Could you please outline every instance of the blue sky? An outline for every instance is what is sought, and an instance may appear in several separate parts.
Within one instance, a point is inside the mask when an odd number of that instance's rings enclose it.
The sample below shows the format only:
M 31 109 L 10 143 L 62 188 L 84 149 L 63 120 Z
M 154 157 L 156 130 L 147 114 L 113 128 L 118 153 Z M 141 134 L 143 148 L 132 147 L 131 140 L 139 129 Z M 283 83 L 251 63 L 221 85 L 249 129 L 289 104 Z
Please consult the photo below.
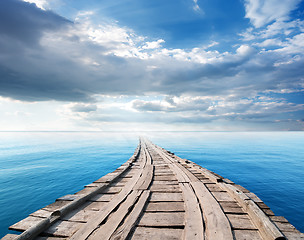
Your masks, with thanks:
M 165 1 L 129 0 L 104 1 L 90 0 L 0 0 L 0 130 L 139 130 L 245 131 L 304 130 L 304 1 L 296 0 L 283 1 L 279 0 L 169 0 Z

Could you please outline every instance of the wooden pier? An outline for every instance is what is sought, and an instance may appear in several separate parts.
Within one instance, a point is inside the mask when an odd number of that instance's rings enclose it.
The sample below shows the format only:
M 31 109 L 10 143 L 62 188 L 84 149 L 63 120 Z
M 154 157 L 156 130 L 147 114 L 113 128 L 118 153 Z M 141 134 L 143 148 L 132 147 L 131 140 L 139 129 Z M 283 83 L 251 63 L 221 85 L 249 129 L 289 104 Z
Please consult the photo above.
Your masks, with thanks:
M 59 240 L 67 239 L 76 240 L 134 239 L 139 240 L 185 239 L 190 240 L 223 240 L 294 239 L 304 239 L 304 234 L 300 232 L 283 217 L 274 215 L 270 208 L 254 194 L 242 187 L 190 161 L 183 159 L 141 137 L 139 145 L 134 154 L 129 160 L 114 171 L 88 185 L 82 190 L 74 194 L 61 197 L 51 204 L 31 214 L 26 218 L 11 226 L 11 230 L 22 232 L 21 234 L 8 234 L 2 240 L 18 239 Z

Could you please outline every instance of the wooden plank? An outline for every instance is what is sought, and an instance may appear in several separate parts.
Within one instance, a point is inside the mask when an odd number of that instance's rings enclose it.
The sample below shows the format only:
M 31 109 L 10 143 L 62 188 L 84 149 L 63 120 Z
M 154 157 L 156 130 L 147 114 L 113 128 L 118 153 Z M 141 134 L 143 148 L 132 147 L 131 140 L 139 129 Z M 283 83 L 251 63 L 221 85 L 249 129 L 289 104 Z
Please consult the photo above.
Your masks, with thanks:
M 235 184 L 234 186 L 239 190 L 243 192 L 243 193 L 247 193 L 251 192 L 242 186 Z
M 178 185 L 179 184 L 177 180 L 169 181 L 155 181 L 154 179 L 153 184 L 158 185 Z
M 150 190 L 145 190 L 140 197 L 139 201 L 136 204 L 132 211 L 124 222 L 114 233 L 111 237 L 110 239 L 116 240 L 120 240 L 127 239 L 131 234 L 135 228 L 136 224 L 137 224 L 145 206 L 150 195 Z
M 254 223 L 255 226 L 257 226 L 263 238 L 268 239 L 285 239 L 284 235 L 283 234 L 280 230 L 270 219 L 257 205 L 254 201 L 249 198 L 249 196 L 254 198 L 254 193 L 253 195 L 249 193 L 244 193 L 242 192 L 233 185 L 224 183 L 219 183 L 222 184 L 222 188 L 226 188 L 229 193 L 235 197 L 235 198 L 245 211 L 247 212 Z
M 268 209 L 262 209 L 263 212 L 268 216 L 274 216 L 275 215 L 272 210 Z
M 303 233 L 289 232 L 284 232 L 284 235 L 288 238 L 286 239 L 298 240 L 302 240 L 304 239 L 304 235 Z
M 72 201 L 80 198 L 84 196 L 84 195 L 79 194 L 79 195 L 72 194 L 68 194 L 68 195 L 63 196 L 57 199 L 56 201 Z
M 93 197 L 88 201 L 97 202 L 108 202 L 112 200 L 115 196 L 118 196 L 115 194 L 97 194 L 97 195 Z
M 227 202 L 222 202 L 220 203 L 221 207 L 226 207 L 237 208 L 241 208 L 241 206 L 235 201 L 230 201 L 232 202 L 225 201 Z
M 171 171 L 172 172 L 168 171 L 166 172 L 155 172 L 155 174 L 153 175 L 158 176 L 174 176 L 174 173 Z
M 160 170 L 158 169 L 170 170 L 169 165 L 166 163 L 162 165 L 154 165 L 155 167 L 155 169 Z
M 207 189 L 203 183 L 198 182 L 191 183 L 198 198 L 202 209 L 205 222 L 207 239 L 228 240 L 233 240 L 233 236 L 230 224 L 227 218 L 216 200 Z
M 209 191 L 214 192 L 223 192 L 224 190 L 220 188 L 217 184 L 205 184 L 205 185 L 208 189 Z
M 93 182 L 96 183 L 108 183 L 114 180 L 117 176 L 121 174 L 122 173 L 115 172 L 117 173 L 109 173 L 106 175 L 95 181 Z
M 1 237 L 1 240 L 12 240 L 16 239 L 19 235 L 15 234 L 9 234 L 5 235 L 2 239 Z
M 212 192 L 212 194 L 216 199 L 218 201 L 226 201 L 230 202 L 235 200 L 226 192 Z
M 121 184 L 122 182 L 125 186 L 130 180 L 130 178 L 126 178 L 120 177 L 116 180 L 119 181 Z
M 180 165 L 176 165 L 188 176 L 191 181 L 191 183 L 198 198 L 202 209 L 203 210 L 206 227 L 206 237 L 209 239 L 218 239 L 232 240 L 233 236 L 230 224 L 224 213 L 218 203 L 215 199 L 207 189 L 203 183 L 194 179 L 198 179 L 189 171 L 184 168 Z
M 161 174 L 162 173 L 167 174 L 165 173 L 169 174 L 173 174 L 174 173 L 170 170 L 169 166 L 167 169 L 162 168 L 158 168 L 160 167 L 154 165 L 155 167 L 155 174 Z
M 29 216 L 39 217 L 42 218 L 46 218 L 51 216 L 52 212 L 42 209 L 40 209 L 30 214 Z
M 163 239 L 170 240 L 178 240 L 182 239 L 183 233 L 183 229 L 163 228 L 157 228 L 141 227 L 137 227 L 132 237 L 132 240 L 159 240 Z
M 231 202 L 221 202 L 220 204 L 223 209 L 225 213 L 230 213 L 245 214 L 244 210 L 236 203 L 235 204 L 231 204 Z M 224 204 L 227 203 L 229 204 Z
M 64 215 L 61 219 L 66 221 L 77 222 L 81 222 L 86 223 L 90 218 L 94 217 L 94 215 L 98 214 L 98 211 L 83 210 L 82 207 L 81 209 L 77 209 L 69 213 L 65 216 Z
M 253 193 L 251 192 L 247 193 L 244 194 L 251 198 L 254 202 L 258 203 L 262 203 L 263 201 Z
M 94 183 L 88 184 L 84 187 L 99 187 L 103 185 L 105 183 L 98 183 L 94 182 L 96 183 L 92 182 Z
M 109 185 L 111 187 L 121 187 L 121 188 L 125 186 L 127 184 L 124 182 L 119 182 L 121 181 L 117 182 L 114 182 Z
M 182 202 L 149 202 L 145 211 L 148 212 L 176 212 L 185 211 L 184 207 L 184 203 Z
M 112 186 L 107 188 L 101 193 L 108 194 L 114 194 L 118 193 L 123 189 L 120 187 Z
M 154 181 L 172 181 L 177 180 L 176 176 L 168 175 L 170 176 L 154 176 Z
M 200 179 L 201 182 L 206 184 L 210 184 L 214 183 L 212 180 L 204 178 L 197 178 Z
M 42 209 L 53 212 L 54 211 L 58 210 L 64 206 L 68 204 L 68 202 L 66 201 L 55 201 L 55 202 L 48 205 L 42 208 Z
M 100 211 L 108 202 L 88 202 L 88 203 L 84 208 L 84 210 L 96 211 Z
M 142 168 L 138 169 L 138 170 L 130 181 L 128 185 L 118 194 L 112 200 L 109 204 L 105 205 L 105 206 L 101 211 L 100 210 L 98 215 L 88 221 L 87 224 L 78 231 L 72 236 L 71 240 L 84 240 L 97 228 L 121 202 L 125 200 L 132 190 L 132 189 L 140 177 L 143 171 L 143 169 Z M 145 162 L 141 162 L 141 167 L 145 164 Z
M 182 193 L 160 193 L 154 192 L 151 194 L 151 198 L 150 201 L 155 202 L 161 202 L 165 201 L 170 202 L 179 201 L 183 201 L 183 197 Z
M 300 233 L 293 225 L 288 222 L 275 222 L 276 225 L 281 231 L 286 232 L 295 232 Z
M 113 234 L 120 223 L 125 217 L 128 213 L 130 208 L 135 204 L 142 193 L 141 189 L 138 191 L 133 191 L 127 198 L 124 202 L 122 202 L 117 211 L 112 214 L 110 218 L 106 221 L 106 223 L 102 225 L 97 229 L 93 232 L 93 234 L 88 237 L 88 240 L 97 240 L 101 239 L 105 240 L 110 239 L 111 235 Z
M 154 213 L 146 212 L 139 221 L 138 226 L 151 227 L 183 227 L 184 225 L 184 212 L 158 212 Z
M 134 188 L 135 189 L 140 190 L 144 190 L 148 189 L 148 188 L 151 184 L 153 178 L 154 168 L 152 165 L 148 164 L 145 167 L 144 172 L 143 170 L 142 176 L 135 185 Z
M 41 218 L 32 216 L 28 216 L 28 217 L 20 221 L 9 227 L 9 230 L 22 231 L 24 231 L 29 228 L 35 225 L 44 220 L 44 218 Z
M 149 189 L 153 192 L 181 192 L 181 188 L 177 185 L 173 185 L 157 184 L 152 184 L 151 188 Z
M 234 229 L 242 229 L 253 230 L 257 230 L 257 227 L 253 225 L 253 224 L 248 216 L 248 215 L 230 214 L 226 214 L 231 224 Z
M 234 230 L 235 238 L 235 240 L 262 240 L 262 238 L 257 230 Z
M 74 222 L 62 221 L 58 221 L 55 223 L 49 228 L 42 233 L 50 235 L 57 237 L 68 237 L 72 236 L 75 232 L 83 226 L 86 224 L 82 223 Z
M 288 220 L 285 218 L 281 216 L 270 216 L 270 219 L 275 222 L 284 222 L 288 223 Z
M 185 205 L 185 222 L 184 239 L 187 240 L 203 240 L 204 238 L 204 232 L 203 217 L 201 212 L 200 207 L 194 192 L 188 183 L 181 183 L 181 187 L 183 192 Z

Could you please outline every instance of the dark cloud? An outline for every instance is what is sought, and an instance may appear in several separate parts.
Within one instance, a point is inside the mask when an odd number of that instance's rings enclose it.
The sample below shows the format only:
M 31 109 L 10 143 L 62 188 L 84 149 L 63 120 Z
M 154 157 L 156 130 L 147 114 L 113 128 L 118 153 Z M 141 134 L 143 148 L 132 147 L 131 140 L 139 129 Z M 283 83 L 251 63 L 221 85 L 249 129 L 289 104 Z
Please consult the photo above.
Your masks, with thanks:
M 97 110 L 97 106 L 93 104 L 77 104 L 72 107 L 71 108 L 72 111 L 75 112 L 83 112 L 87 113 L 96 111 Z
M 60 29 L 62 26 L 71 22 L 66 19 L 50 11 L 44 11 L 39 8 L 37 8 L 35 4 L 31 4 L 20 0 L 0 0 L 0 36 L 6 40 L 9 41 L 13 39 L 24 43 L 27 45 L 35 47 L 39 42 L 41 35 L 46 31 L 50 30 L 52 31 Z

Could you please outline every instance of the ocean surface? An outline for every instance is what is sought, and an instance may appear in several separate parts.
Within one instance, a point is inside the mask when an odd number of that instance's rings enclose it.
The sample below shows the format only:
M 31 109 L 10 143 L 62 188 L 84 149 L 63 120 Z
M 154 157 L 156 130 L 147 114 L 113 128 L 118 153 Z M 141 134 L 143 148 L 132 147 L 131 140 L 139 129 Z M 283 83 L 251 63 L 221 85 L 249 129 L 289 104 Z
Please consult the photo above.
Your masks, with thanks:
M 299 230 L 304 232 L 304 132 L 151 132 L 147 133 L 89 132 L 0 132 L 0 238 L 8 233 L 9 226 L 26 217 L 31 213 L 53 202 L 56 198 L 79 191 L 87 184 L 114 170 L 131 157 L 138 143 L 138 136 L 142 135 L 147 137 L 153 142 L 173 152 L 179 156 L 195 162 L 243 186 L 256 194 L 278 215 L 284 216 Z

